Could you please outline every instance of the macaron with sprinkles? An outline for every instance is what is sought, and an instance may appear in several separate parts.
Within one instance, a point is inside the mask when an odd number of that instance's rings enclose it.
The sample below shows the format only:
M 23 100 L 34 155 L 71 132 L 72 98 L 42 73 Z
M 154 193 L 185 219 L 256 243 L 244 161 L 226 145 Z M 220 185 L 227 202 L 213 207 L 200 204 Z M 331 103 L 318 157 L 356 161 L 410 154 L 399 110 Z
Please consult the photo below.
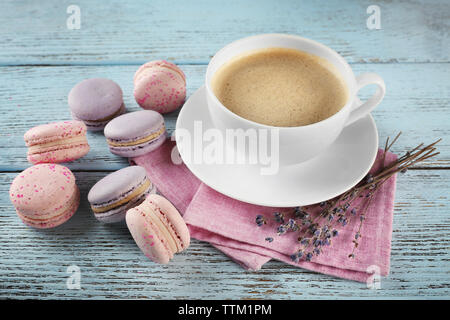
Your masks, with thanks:
M 9 195 L 19 217 L 26 225 L 40 229 L 51 228 L 58 226 L 70 219 L 77 209 L 79 205 L 80 197 L 80 192 L 75 182 L 75 178 L 72 172 L 66 167 L 61 165 L 44 163 L 46 164 L 38 164 L 27 169 L 20 173 L 13 181 L 11 185 Z
M 86 125 L 88 130 L 93 131 L 97 131 L 102 130 L 109 121 L 118 116 L 126 112 L 122 90 L 119 85 L 110 79 L 100 78 L 85 79 L 73 87 L 70 92 L 68 98 L 68 102 L 73 119 L 83 121 Z
M 145 154 L 154 150 L 163 144 L 166 139 L 166 130 L 163 116 L 156 111 L 148 110 L 143 110 L 125 114 L 118 117 L 109 122 L 105 128 L 104 132 L 110 151 L 114 154 L 124 157 L 135 157 Z
M 82 157 L 88 153 L 90 149 L 86 136 L 86 126 L 82 121 L 63 121 L 40 125 L 32 128 L 25 133 L 24 138 L 26 144 L 28 148 L 27 157 L 28 161 L 34 164 L 43 163 L 53 163 L 68 162 Z
M 150 194 L 156 192 L 156 188 L 148 178 L 145 169 L 139 166 L 130 166 L 111 173 L 100 180 L 91 188 L 88 194 L 88 200 L 95 217 L 100 221 L 104 223 L 115 223 L 123 220 L 127 211 L 131 208 L 138 205 Z
M 140 249 L 148 258 L 157 263 L 166 264 L 173 258 L 175 254 L 185 250 L 190 245 L 190 235 L 186 224 L 177 209 L 165 198 L 159 195 L 153 194 L 145 199 L 140 205 L 129 210 L 126 215 L 126 222 L 129 230 L 133 238 Z
M 154 110 L 161 113 L 167 113 L 175 110 L 183 104 L 186 96 L 186 78 L 182 70 L 174 64 L 163 60 L 158 60 L 145 63 L 136 72 L 134 76 L 134 96 L 136 101 L 143 109 L 150 110 Z

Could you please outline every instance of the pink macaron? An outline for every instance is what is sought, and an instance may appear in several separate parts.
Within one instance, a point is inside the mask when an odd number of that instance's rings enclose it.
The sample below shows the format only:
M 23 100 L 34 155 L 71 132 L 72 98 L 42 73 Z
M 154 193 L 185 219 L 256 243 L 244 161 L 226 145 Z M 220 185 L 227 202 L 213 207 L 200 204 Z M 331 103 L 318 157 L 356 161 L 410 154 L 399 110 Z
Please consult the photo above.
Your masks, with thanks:
M 14 179 L 10 188 L 10 199 L 14 206 L 18 215 L 25 224 L 37 228 L 53 228 L 67 221 L 76 211 L 79 205 L 80 195 L 73 173 L 66 167 L 56 164 L 39 164 L 26 169 L 22 172 Z
M 152 110 L 162 113 L 167 113 L 173 111 L 182 105 L 186 96 L 186 81 L 184 73 L 179 67 L 172 63 L 162 60 L 147 62 L 137 70 L 134 76 L 134 95 L 137 102 L 143 109 Z
M 37 126 L 27 131 L 24 136 L 25 143 L 28 147 L 27 157 L 28 161 L 34 164 L 43 163 L 53 163 L 68 162 L 82 157 L 88 153 L 90 149 L 86 136 L 86 125 L 80 121 L 61 121 Z
M 183 219 L 177 209 L 166 199 L 159 195 L 151 194 L 138 206 L 127 211 L 126 216 L 126 222 L 129 230 L 136 243 L 143 253 L 150 259 L 157 263 L 166 264 L 173 258 L 174 254 L 184 250 L 190 245 L 190 236 L 189 231 Z

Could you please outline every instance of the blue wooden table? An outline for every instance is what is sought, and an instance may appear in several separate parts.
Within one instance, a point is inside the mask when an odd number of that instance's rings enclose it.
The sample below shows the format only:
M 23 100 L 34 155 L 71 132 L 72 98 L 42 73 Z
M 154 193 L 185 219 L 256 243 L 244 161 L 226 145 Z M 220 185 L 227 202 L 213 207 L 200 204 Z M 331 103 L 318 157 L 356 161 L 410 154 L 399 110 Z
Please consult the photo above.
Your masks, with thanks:
M 1 0 L 0 7 L 0 218 L 0 298 L 150 298 L 252 299 L 371 298 L 450 298 L 450 292 L 450 169 L 450 4 L 448 0 L 434 1 L 417 0 L 393 1 L 257 1 L 229 0 L 225 2 L 197 1 L 39 1 Z M 431 142 L 440 137 L 445 138 L 439 147 L 441 154 L 399 177 L 395 203 L 391 264 L 391 274 L 383 279 L 379 290 L 368 289 L 365 284 L 330 277 L 271 261 L 258 272 L 245 271 L 208 244 L 193 240 L 191 247 L 166 266 L 156 265 L 143 256 L 130 237 L 125 225 L 103 225 L 95 220 L 85 200 L 69 223 L 53 230 L 37 231 L 24 226 L 17 217 L 8 197 L 9 185 L 17 173 L 28 167 L 23 135 L 28 128 L 46 122 L 70 119 L 66 96 L 75 83 L 88 77 L 108 77 L 121 85 L 128 110 L 139 110 L 132 96 L 132 77 L 139 65 L 149 60 L 165 59 L 178 63 L 187 75 L 188 96 L 202 85 L 206 65 L 213 54 L 228 42 L 250 35 L 271 32 L 296 34 L 322 42 L 342 54 L 356 72 L 374 71 L 386 80 L 387 92 L 385 99 L 373 113 L 382 141 L 400 131 L 404 133 L 392 150 L 399 153 L 421 142 Z M 109 153 L 102 133 L 88 133 L 91 150 L 87 156 L 68 165 L 81 183 L 82 200 L 93 183 L 110 172 L 128 165 L 126 161 Z M 81 289 L 67 288 L 68 266 L 76 265 L 81 273 Z M 367 23 L 373 13 L 369 5 L 377 5 L 380 11 L 380 30 Z M 80 29 L 73 23 L 67 10 L 71 3 L 80 9 Z M 167 128 L 173 132 L 177 112 L 165 116 Z

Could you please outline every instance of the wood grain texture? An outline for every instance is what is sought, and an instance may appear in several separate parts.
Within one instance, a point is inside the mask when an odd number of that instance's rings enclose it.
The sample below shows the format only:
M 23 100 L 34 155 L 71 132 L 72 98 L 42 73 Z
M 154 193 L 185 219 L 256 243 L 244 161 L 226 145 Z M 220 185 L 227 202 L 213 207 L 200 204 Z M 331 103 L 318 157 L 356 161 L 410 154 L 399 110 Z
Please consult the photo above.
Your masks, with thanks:
M 146 258 L 138 249 L 124 224 L 114 225 L 105 225 L 95 220 L 87 205 L 86 196 L 90 186 L 107 173 L 79 172 L 75 174 L 81 188 L 82 204 L 78 211 L 70 221 L 54 230 L 35 230 L 25 226 L 16 215 L 8 197 L 9 184 L 15 176 L 14 172 L 0 174 L 0 252 L 1 259 L 0 278 L 0 297 L 33 298 L 138 298 L 159 299 L 165 298 L 224 299 L 366 298 L 405 298 L 410 297 L 445 298 L 450 294 L 449 245 L 450 219 L 449 215 L 450 171 L 411 171 L 399 177 L 395 209 L 390 276 L 381 279 L 382 290 L 370 290 L 363 284 L 322 275 L 289 266 L 273 260 L 257 272 L 245 271 L 231 260 L 208 244 L 194 240 L 188 250 L 176 256 L 170 264 L 165 266 L 155 264 Z M 77 265 L 81 270 L 81 290 L 66 289 L 67 269 L 69 265 Z
M 285 33 L 296 34 L 322 42 L 339 52 L 351 62 L 448 62 L 450 50 L 449 31 L 449 20 L 450 4 L 447 0 L 431 1 L 422 0 L 396 1 L 349 1 L 331 0 L 322 5 L 314 1 L 268 0 L 262 1 L 240 0 L 227 0 L 225 4 L 207 0 L 185 1 L 181 0 L 171 1 L 160 0 L 154 1 L 99 1 L 79 0 L 75 2 L 81 9 L 81 30 L 68 30 L 66 26 L 68 2 L 54 0 L 45 2 L 8 0 L 2 2 L 0 21 L 6 21 L 0 31 L 1 46 L 0 64 L 56 64 L 61 63 L 104 64 L 140 63 L 160 57 L 164 57 L 177 62 L 206 63 L 215 52 L 229 42 L 250 35 L 265 33 Z M 370 30 L 366 27 L 367 7 L 376 3 L 381 8 L 381 30 Z
M 22 136 L 30 127 L 46 122 L 70 119 L 67 97 L 69 91 L 77 82 L 89 77 L 107 77 L 113 79 L 122 87 L 126 106 L 130 110 L 139 110 L 133 96 L 132 78 L 137 66 L 62 66 L 58 67 L 3 67 L 0 76 L 0 97 L 3 114 L 0 120 L 0 170 L 22 170 L 30 165 L 24 156 L 26 149 Z M 373 112 L 378 127 L 380 140 L 384 142 L 387 136 L 395 136 L 398 131 L 403 131 L 403 135 L 393 148 L 393 152 L 403 152 L 421 142 L 430 143 L 438 137 L 450 137 L 450 125 L 448 118 L 450 111 L 450 84 L 447 77 L 450 72 L 450 63 L 438 64 L 356 64 L 352 66 L 356 74 L 368 71 L 378 72 L 385 79 L 388 90 L 385 99 Z M 70 169 L 81 170 L 116 170 L 126 165 L 124 159 L 109 153 L 103 134 L 99 132 L 87 135 L 92 148 L 88 155 L 82 159 L 69 164 Z M 188 96 L 202 85 L 206 65 L 180 65 L 186 74 L 188 83 Z M 439 144 L 440 156 L 420 165 L 427 167 L 450 167 L 450 142 L 446 139 Z M 174 130 L 178 112 L 164 116 L 170 133 Z M 369 89 L 362 91 L 362 98 L 371 93 Z

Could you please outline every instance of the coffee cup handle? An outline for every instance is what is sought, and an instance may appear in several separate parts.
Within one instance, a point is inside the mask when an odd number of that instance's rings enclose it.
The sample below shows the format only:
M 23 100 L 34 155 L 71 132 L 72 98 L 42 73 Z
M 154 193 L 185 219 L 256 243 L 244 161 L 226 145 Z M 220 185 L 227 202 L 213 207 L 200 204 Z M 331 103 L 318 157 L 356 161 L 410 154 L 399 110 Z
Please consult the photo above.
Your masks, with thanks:
M 362 118 L 371 112 L 383 99 L 385 95 L 386 90 L 384 81 L 378 74 L 372 73 L 364 73 L 356 76 L 356 90 L 357 92 L 362 88 L 368 85 L 373 84 L 377 85 L 377 89 L 373 96 L 368 99 L 367 101 L 363 102 L 356 96 L 353 108 L 345 125 L 345 126 L 349 125 Z

